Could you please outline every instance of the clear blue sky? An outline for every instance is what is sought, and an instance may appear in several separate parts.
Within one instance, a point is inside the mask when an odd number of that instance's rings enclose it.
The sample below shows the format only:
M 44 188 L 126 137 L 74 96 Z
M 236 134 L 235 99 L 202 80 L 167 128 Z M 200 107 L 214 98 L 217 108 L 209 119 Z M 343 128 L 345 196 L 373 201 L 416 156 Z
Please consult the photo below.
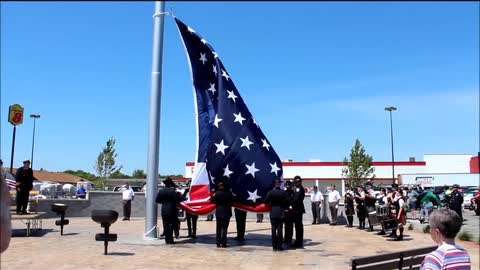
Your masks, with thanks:
M 391 104 L 399 108 L 393 115 L 396 160 L 407 160 L 411 155 L 421 161 L 423 154 L 440 153 L 478 153 L 479 147 L 479 3 L 417 2 L 392 3 L 266 2 L 167 2 L 177 16 L 208 40 L 218 53 L 255 118 L 282 159 L 337 161 L 348 155 L 356 137 L 360 139 L 367 151 L 378 161 L 390 161 L 390 130 L 388 113 L 383 109 Z M 135 169 L 146 169 L 148 122 L 148 105 L 151 67 L 153 2 L 69 2 L 63 3 L 1 2 L 1 156 L 7 166 L 10 162 L 12 127 L 7 121 L 8 106 L 17 102 L 25 108 L 25 122 L 17 128 L 15 167 L 20 166 L 22 160 L 30 158 L 33 122 L 28 116 L 32 113 L 42 114 L 37 123 L 34 167 L 54 171 L 81 169 L 92 172 L 95 159 L 108 138 L 112 136 L 117 140 L 118 163 L 124 166 L 123 172 L 129 174 Z M 194 160 L 196 144 L 192 86 L 186 55 L 172 18 L 167 17 L 165 27 L 164 63 L 161 123 L 160 170 L 162 174 L 184 174 L 185 162 Z

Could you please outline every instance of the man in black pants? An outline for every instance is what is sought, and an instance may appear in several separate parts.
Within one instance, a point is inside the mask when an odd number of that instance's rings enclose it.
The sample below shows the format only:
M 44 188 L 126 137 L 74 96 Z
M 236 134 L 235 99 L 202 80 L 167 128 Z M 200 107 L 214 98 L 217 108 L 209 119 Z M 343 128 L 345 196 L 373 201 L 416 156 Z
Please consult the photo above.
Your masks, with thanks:
M 33 187 L 33 172 L 30 166 L 30 161 L 26 159 L 23 163 L 23 167 L 18 168 L 16 174 L 16 214 L 28 214 L 27 209 L 29 197 L 29 193 Z
M 294 215 L 293 208 L 293 197 L 294 193 L 293 188 L 293 182 L 288 180 L 285 184 L 288 203 L 287 201 L 287 207 L 285 210 L 285 215 L 284 219 L 285 227 L 285 232 L 284 243 L 288 246 L 292 244 L 293 232 Z
M 302 180 L 300 176 L 295 176 L 294 179 L 295 188 L 293 198 L 293 203 L 294 221 L 296 238 L 294 243 L 289 247 L 296 248 L 303 248 L 303 238 L 304 234 L 303 221 L 303 215 L 305 212 L 305 208 L 303 203 L 305 196 L 305 191 L 302 185 Z
M 210 198 L 211 203 L 216 204 L 216 210 L 215 214 L 216 218 L 216 242 L 218 247 L 227 248 L 227 233 L 230 220 L 232 215 L 233 195 L 230 191 L 226 190 L 223 182 L 219 182 L 218 187 L 214 195 Z
M 165 187 L 159 190 L 156 198 L 156 202 L 162 204 L 162 208 L 161 212 L 166 244 L 174 244 L 173 236 L 175 227 L 177 226 L 178 220 L 178 211 L 177 204 L 184 200 L 183 199 L 180 193 L 176 191 L 176 186 L 172 179 L 167 177 L 163 182 L 165 185 Z
M 186 212 L 186 216 L 188 231 L 188 237 L 194 238 L 194 239 L 196 238 L 197 224 L 198 219 L 198 215 L 195 215 L 188 212 Z
M 288 196 L 285 191 L 280 189 L 281 180 L 275 180 L 275 188 L 267 194 L 266 198 L 264 203 L 271 206 L 270 215 L 271 228 L 272 238 L 272 246 L 274 251 L 283 251 L 282 242 L 282 235 L 283 225 L 284 211 L 288 206 Z
M 234 211 L 236 223 L 237 232 L 237 236 L 233 239 L 239 241 L 243 241 L 246 239 L 244 238 L 246 225 L 247 212 L 243 210 L 236 208 L 235 207 Z

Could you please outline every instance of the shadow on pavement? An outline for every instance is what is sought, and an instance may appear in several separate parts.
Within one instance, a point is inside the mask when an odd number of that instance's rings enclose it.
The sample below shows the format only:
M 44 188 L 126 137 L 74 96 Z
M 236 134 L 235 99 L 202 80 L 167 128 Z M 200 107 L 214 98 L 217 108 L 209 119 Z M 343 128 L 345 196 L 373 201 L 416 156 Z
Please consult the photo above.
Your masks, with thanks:
M 53 229 L 34 229 L 30 231 L 30 236 L 27 236 L 27 230 L 25 229 L 12 229 L 12 237 L 41 237 L 45 236 L 48 233 L 53 232 Z
M 107 255 L 118 256 L 131 256 L 135 255 L 135 253 L 127 252 L 110 252 L 112 253 L 108 253 Z

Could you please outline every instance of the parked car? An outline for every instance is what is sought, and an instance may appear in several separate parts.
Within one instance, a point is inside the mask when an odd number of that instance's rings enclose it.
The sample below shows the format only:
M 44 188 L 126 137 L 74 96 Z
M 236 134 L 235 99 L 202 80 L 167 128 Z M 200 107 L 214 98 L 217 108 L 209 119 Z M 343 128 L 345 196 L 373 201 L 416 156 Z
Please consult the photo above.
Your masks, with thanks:
M 479 190 L 477 187 L 465 187 L 464 189 L 463 187 L 464 202 L 463 204 L 464 208 L 469 208 L 471 204 L 471 200 Z

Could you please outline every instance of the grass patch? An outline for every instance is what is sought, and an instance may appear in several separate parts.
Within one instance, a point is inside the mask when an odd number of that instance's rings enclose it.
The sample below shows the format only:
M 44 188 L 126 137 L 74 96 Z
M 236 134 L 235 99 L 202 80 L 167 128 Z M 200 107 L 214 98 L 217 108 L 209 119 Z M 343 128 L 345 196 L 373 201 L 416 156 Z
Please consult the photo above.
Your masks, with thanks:
M 414 225 L 411 223 L 410 223 L 407 228 L 409 230 L 413 230 L 414 229 Z
M 472 241 L 473 236 L 472 235 L 470 232 L 465 231 L 461 231 L 458 235 L 458 238 L 463 241 Z
M 430 228 L 431 230 L 430 225 L 427 225 L 423 228 L 423 232 L 426 233 L 430 233 Z

